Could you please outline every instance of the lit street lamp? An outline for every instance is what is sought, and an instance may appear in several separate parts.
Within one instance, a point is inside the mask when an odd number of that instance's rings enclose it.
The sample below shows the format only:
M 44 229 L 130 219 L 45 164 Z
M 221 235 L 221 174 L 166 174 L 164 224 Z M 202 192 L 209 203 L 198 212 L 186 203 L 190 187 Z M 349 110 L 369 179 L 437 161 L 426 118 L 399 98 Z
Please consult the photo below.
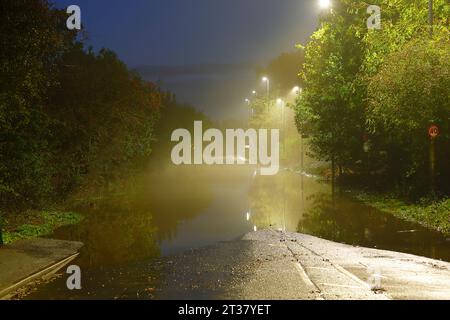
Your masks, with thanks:
M 299 95 L 301 92 L 301 88 L 299 86 L 295 86 L 292 90 L 292 91 L 295 95 Z
M 319 0 L 319 5 L 321 9 L 326 9 L 330 8 L 332 4 L 331 5 L 331 0 Z

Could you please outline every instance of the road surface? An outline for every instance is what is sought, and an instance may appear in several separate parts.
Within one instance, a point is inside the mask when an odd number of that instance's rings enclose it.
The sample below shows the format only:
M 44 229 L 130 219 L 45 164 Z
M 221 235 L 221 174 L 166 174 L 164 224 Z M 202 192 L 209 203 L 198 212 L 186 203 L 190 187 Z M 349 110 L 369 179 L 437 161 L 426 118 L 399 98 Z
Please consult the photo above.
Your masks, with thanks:
M 450 263 L 402 253 L 357 247 L 333 242 L 302 234 L 265 230 L 247 234 L 241 239 L 216 245 L 167 258 L 163 263 L 166 276 L 154 294 L 157 299 L 308 299 L 343 300 L 428 299 L 450 299 Z

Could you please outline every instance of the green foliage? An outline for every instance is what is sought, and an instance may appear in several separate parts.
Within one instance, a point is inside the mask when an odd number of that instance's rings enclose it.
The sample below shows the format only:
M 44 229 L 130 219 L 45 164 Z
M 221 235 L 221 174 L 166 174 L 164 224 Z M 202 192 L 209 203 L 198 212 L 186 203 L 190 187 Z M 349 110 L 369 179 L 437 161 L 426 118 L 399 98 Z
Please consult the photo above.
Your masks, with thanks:
M 48 196 L 51 190 L 51 179 L 52 171 L 46 166 L 51 156 L 51 151 L 48 141 L 48 128 L 50 120 L 44 111 L 45 94 L 50 87 L 54 85 L 53 73 L 61 55 L 71 46 L 73 35 L 63 30 L 63 16 L 61 11 L 49 10 L 49 4 L 45 1 L 36 0 L 26 1 L 5 0 L 0 3 L 0 11 L 2 15 L 0 22 L 0 45 L 2 49 L 0 53 L 0 191 L 2 206 L 23 203 L 31 203 L 36 204 L 42 198 Z
M 423 201 L 423 203 L 416 204 L 412 203 L 407 203 L 394 198 L 376 195 L 377 194 L 371 194 L 361 193 L 356 197 L 360 200 L 380 210 L 394 215 L 405 220 L 419 223 L 427 227 L 438 230 L 446 234 L 450 234 L 450 199 L 446 199 L 429 203 L 428 201 Z
M 320 29 L 313 34 L 310 42 L 306 47 L 305 62 L 302 74 L 304 85 L 303 95 L 296 104 L 297 126 L 300 132 L 311 136 L 311 148 L 317 157 L 324 160 L 334 160 L 346 173 L 385 176 L 385 185 L 393 185 L 411 197 L 417 197 L 429 191 L 428 160 L 429 141 L 427 137 L 427 128 L 432 123 L 439 125 L 442 133 L 437 141 L 438 185 L 440 193 L 449 194 L 450 171 L 448 167 L 448 159 L 450 155 L 449 130 L 450 111 L 449 106 L 449 56 L 450 48 L 448 24 L 450 6 L 446 0 L 434 0 L 434 20 L 433 35 L 430 40 L 430 27 L 428 23 L 428 7 L 426 1 L 412 0 L 379 0 L 372 3 L 382 7 L 382 30 L 367 30 L 367 4 L 348 0 L 335 1 L 333 11 L 322 16 Z
M 82 216 L 76 213 L 68 212 L 29 212 L 24 214 L 30 221 L 38 218 L 39 222 L 33 224 L 29 223 L 20 225 L 13 229 L 10 227 L 3 235 L 3 239 L 5 244 L 11 243 L 20 240 L 43 236 L 50 234 L 54 230 L 59 227 L 78 223 L 82 220 Z
M 429 162 L 429 152 L 430 144 L 427 130 L 432 123 L 439 126 L 441 134 L 436 141 L 437 153 L 437 161 L 439 165 L 438 179 L 441 180 L 440 189 L 445 190 L 444 181 L 450 177 L 447 170 L 449 157 L 450 129 L 450 49 L 449 43 L 442 40 L 432 40 L 419 38 L 408 42 L 401 50 L 386 57 L 384 62 L 377 74 L 371 78 L 368 87 L 368 102 L 367 123 L 375 142 L 373 153 L 387 152 L 391 176 L 408 183 L 410 193 L 426 193 L 429 184 L 422 182 L 427 181 Z
M 60 199 L 79 186 L 91 181 L 101 186 L 130 170 L 132 163 L 144 163 L 150 155 L 155 137 L 154 129 L 161 109 L 168 99 L 168 95 L 152 84 L 145 82 L 132 72 L 110 50 L 102 50 L 98 53 L 84 49 L 83 44 L 77 41 L 78 33 L 66 30 L 65 23 L 67 15 L 64 11 L 56 10 L 45 0 L 6 0 L 1 2 L 0 41 L 2 49 L 0 53 L 0 186 L 1 208 L 22 210 L 31 207 L 39 207 L 47 201 Z
M 268 66 L 264 68 L 260 68 L 257 71 L 259 77 L 270 75 L 270 78 L 272 87 L 272 91 L 277 91 L 277 94 L 284 95 L 284 93 L 289 92 L 295 86 L 301 86 L 302 84 L 298 76 L 301 70 L 301 67 L 304 62 L 304 51 L 300 48 L 295 51 L 287 53 L 283 53 L 275 59 L 270 62 Z
M 360 41 L 364 28 L 361 9 L 355 14 L 351 13 L 355 5 L 353 1 L 341 1 L 334 11 L 323 19 L 321 28 L 312 35 L 310 43 L 306 46 L 305 62 L 302 74 L 304 89 L 302 97 L 298 100 L 296 108 L 297 116 L 297 125 L 301 133 L 311 136 L 311 143 L 312 151 L 320 158 L 327 160 L 334 160 L 341 166 L 352 167 L 360 159 L 362 147 L 362 139 L 364 131 L 364 124 L 362 100 L 355 77 L 360 67 L 363 56 L 363 48 Z

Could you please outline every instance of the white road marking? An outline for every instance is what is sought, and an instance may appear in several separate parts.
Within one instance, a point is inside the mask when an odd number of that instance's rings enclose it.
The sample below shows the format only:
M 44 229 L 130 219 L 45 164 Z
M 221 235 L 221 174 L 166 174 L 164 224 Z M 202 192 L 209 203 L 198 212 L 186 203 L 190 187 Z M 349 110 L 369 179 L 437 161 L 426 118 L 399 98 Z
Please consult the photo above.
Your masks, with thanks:
M 306 273 L 306 272 L 303 267 L 302 267 L 300 263 L 296 262 L 297 263 L 294 263 L 296 267 L 299 272 L 299 273 L 302 278 L 302 279 L 307 285 L 312 286 L 315 288 L 317 288 L 311 280 Z

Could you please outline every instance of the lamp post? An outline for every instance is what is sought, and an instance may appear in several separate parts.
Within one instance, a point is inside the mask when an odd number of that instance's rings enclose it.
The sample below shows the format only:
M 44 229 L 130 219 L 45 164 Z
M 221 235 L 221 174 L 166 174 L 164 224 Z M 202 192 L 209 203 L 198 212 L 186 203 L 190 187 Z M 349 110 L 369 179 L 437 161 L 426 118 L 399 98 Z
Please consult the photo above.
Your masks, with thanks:
M 246 98 L 245 101 L 245 102 L 249 108 L 249 117 L 248 122 L 250 122 L 250 121 L 253 116 L 253 108 L 250 108 L 251 103 L 250 99 Z
M 285 129 L 285 102 L 283 99 L 279 98 L 277 100 L 277 105 L 279 105 L 281 109 L 281 120 L 282 124 L 281 124 L 282 146 L 282 159 L 283 159 L 286 153 L 285 146 L 285 134 L 286 136 Z M 283 183 L 283 231 L 286 231 L 286 185 L 285 174 L 282 175 Z
M 267 112 L 269 111 L 270 91 L 270 79 L 268 77 L 264 76 L 262 79 L 262 81 L 266 83 L 267 95 Z
M 2 232 L 3 218 L 1 212 L 0 213 L 0 247 L 4 245 Z
M 433 6 L 433 0 L 429 0 L 428 3 L 428 16 L 430 28 L 430 37 L 434 36 L 433 35 L 433 25 L 434 21 Z
M 283 145 L 283 154 L 285 151 L 285 103 L 283 99 L 279 98 L 277 100 L 277 106 L 278 104 L 281 108 L 281 125 Z

